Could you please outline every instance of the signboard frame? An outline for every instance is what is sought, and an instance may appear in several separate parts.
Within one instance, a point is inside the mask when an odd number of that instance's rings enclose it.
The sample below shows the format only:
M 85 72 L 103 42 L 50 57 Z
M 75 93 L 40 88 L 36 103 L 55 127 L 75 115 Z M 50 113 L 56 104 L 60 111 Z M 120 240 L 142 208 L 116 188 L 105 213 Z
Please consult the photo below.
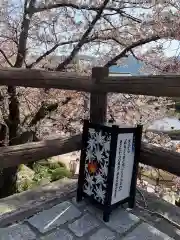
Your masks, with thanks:
M 98 205 L 103 211 L 103 221 L 108 222 L 111 213 L 113 209 L 124 203 L 128 203 L 129 208 L 133 208 L 135 204 L 136 187 L 138 170 L 138 166 L 140 154 L 142 131 L 142 126 L 140 125 L 134 128 L 121 128 L 117 125 L 109 126 L 98 124 L 92 123 L 87 120 L 84 120 L 83 132 L 82 137 L 82 142 L 80 164 L 78 183 L 77 196 L 77 202 L 81 201 L 83 198 L 87 198 L 94 204 Z M 130 195 L 119 201 L 112 202 L 112 197 L 113 189 L 115 178 L 115 169 L 117 166 L 117 150 L 118 136 L 122 135 L 125 136 L 125 134 L 129 136 L 133 134 L 132 145 L 133 156 L 132 170 L 130 180 L 129 194 Z M 98 169 L 99 173 L 102 173 L 102 169 L 97 167 L 97 163 L 95 157 L 100 155 L 97 153 L 90 156 L 94 159 L 92 163 L 86 160 L 89 156 L 87 150 L 89 147 L 88 143 L 93 149 L 93 143 L 90 138 L 90 134 L 97 134 L 99 140 L 104 141 L 100 147 L 96 146 L 96 147 L 101 149 L 102 153 L 102 146 L 107 148 L 106 154 L 101 157 L 103 157 L 102 162 L 103 168 L 105 168 L 103 164 L 106 161 L 106 167 L 105 172 L 107 173 L 106 177 L 102 178 L 96 173 L 96 169 Z M 94 175 L 97 180 L 94 184 L 92 181 Z M 98 184 L 100 180 L 102 188 L 98 189 Z M 90 169 L 92 172 L 88 173 Z M 104 178 L 104 182 L 102 182 Z M 96 192 L 95 186 L 97 190 Z M 96 196 L 97 191 L 98 193 Z

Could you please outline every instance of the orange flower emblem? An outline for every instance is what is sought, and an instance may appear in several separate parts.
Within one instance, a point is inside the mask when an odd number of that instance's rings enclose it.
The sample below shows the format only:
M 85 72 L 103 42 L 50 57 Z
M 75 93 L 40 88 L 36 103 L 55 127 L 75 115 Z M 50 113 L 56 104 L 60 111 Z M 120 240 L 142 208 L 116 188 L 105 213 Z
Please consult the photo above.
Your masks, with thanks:
M 88 170 L 90 174 L 92 174 L 96 172 L 97 168 L 97 163 L 90 162 L 92 163 L 88 163 Z

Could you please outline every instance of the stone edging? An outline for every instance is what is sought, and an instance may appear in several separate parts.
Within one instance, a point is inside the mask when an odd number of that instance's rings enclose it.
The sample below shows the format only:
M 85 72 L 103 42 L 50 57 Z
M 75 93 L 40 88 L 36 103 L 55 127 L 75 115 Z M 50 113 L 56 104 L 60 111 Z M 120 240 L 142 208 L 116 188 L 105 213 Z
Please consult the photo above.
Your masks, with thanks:
M 38 193 L 39 195 L 41 190 L 42 192 L 42 198 L 44 199 L 37 199 L 28 201 L 26 204 L 19 208 L 14 211 L 6 213 L 0 216 L 0 227 L 4 227 L 9 225 L 13 223 L 21 221 L 43 210 L 51 207 L 74 196 L 76 192 L 76 190 L 77 180 L 71 179 L 63 181 L 57 181 L 57 183 L 52 183 L 52 185 L 56 186 L 56 188 L 53 192 L 52 190 L 50 186 L 51 186 L 51 184 L 41 187 L 33 191 L 34 190 L 28 191 L 27 195 L 28 194 L 35 195 Z M 48 186 L 49 190 L 49 191 L 44 192 L 44 189 Z

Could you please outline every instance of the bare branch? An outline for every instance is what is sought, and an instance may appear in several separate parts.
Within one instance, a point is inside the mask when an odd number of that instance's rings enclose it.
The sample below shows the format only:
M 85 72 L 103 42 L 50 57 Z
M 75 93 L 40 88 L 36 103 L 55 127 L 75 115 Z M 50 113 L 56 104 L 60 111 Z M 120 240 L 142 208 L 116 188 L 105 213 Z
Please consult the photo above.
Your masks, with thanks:
M 110 0 L 105 0 L 103 4 L 102 4 L 95 17 L 90 24 L 88 29 L 86 30 L 81 39 L 73 50 L 69 56 L 70 57 L 67 57 L 65 61 L 58 65 L 59 66 L 55 69 L 58 71 L 63 70 L 73 59 L 79 51 L 83 45 L 85 43 L 88 36 L 91 32 L 96 23 L 100 18 L 102 14 L 104 9 L 108 3 L 109 1 Z
M 47 50 L 44 54 L 39 57 L 32 63 L 26 66 L 26 68 L 30 69 L 35 66 L 42 60 L 46 57 L 50 55 L 52 53 L 59 47 L 61 46 L 70 44 L 79 42 L 81 40 L 79 39 L 75 40 L 67 41 L 55 44 L 51 49 Z M 110 36 L 106 37 L 107 36 L 102 37 L 104 36 L 94 36 L 90 38 L 85 41 L 84 44 L 86 44 L 90 42 L 96 41 L 97 40 L 98 42 L 103 41 L 103 40 L 107 42 L 109 40 L 111 40 L 115 42 L 120 45 L 125 46 L 124 44 L 119 41 L 115 38 Z
M 71 3 L 58 3 L 56 4 L 49 4 L 42 7 L 37 7 L 33 9 L 33 13 L 37 13 L 53 9 L 56 9 L 62 7 L 68 7 L 73 8 L 79 10 L 83 9 L 86 10 L 97 10 L 97 8 L 94 8 L 96 9 L 90 7 L 87 5 L 81 5 L 79 6 L 75 4 Z
M 98 12 L 100 9 L 100 7 L 91 6 L 91 7 L 87 5 L 83 5 L 79 6 L 75 4 L 69 3 L 59 3 L 57 4 L 50 4 L 46 6 L 37 8 L 35 8 L 33 13 L 41 12 L 44 11 L 58 8 L 63 7 L 68 7 L 73 8 L 77 10 L 83 10 L 94 11 Z M 142 20 L 133 16 L 129 14 L 128 14 L 124 11 L 119 8 L 111 7 L 107 7 L 106 10 L 114 12 L 114 13 L 109 14 L 105 14 L 106 16 L 111 15 L 119 14 L 123 17 L 130 19 L 138 23 L 141 23 L 142 21 Z
M 73 8 L 79 10 L 85 10 L 94 11 L 98 12 L 101 8 L 101 5 L 100 7 L 85 5 L 79 5 L 79 6 L 75 4 L 71 3 L 59 3 L 55 4 L 49 4 L 45 6 L 41 7 L 38 7 L 34 8 L 33 13 L 35 13 L 42 12 L 47 10 L 56 9 L 62 7 L 68 7 Z M 119 8 L 111 7 L 107 7 L 106 10 L 111 11 L 113 11 L 117 13 L 115 14 L 120 14 L 122 16 L 130 19 L 136 22 L 141 23 L 141 20 L 128 14 Z
M 60 45 L 61 44 L 58 44 L 54 45 L 51 49 L 47 51 L 42 55 L 40 57 L 36 59 L 36 61 L 26 66 L 26 68 L 30 69 L 31 68 L 38 64 L 40 61 L 49 55 L 57 49 Z
M 119 9 L 112 8 L 108 8 L 108 10 L 114 11 L 119 14 L 123 17 L 125 17 L 134 21 L 138 23 L 141 23 L 143 21 L 139 19 L 130 15 L 131 14 L 128 14 L 125 12 Z
M 54 111 L 58 108 L 58 103 L 47 104 L 47 103 L 42 102 L 41 107 L 40 107 L 30 123 L 29 127 L 30 126 L 35 126 L 39 121 L 43 119 L 50 113 Z
M 29 29 L 30 25 L 30 21 L 32 17 L 33 14 L 31 13 L 34 8 L 36 0 L 31 0 L 29 4 L 28 11 L 26 7 L 27 3 L 27 1 L 25 1 L 24 8 L 23 20 L 21 26 L 21 31 L 19 39 L 18 50 L 18 51 L 15 64 L 14 67 L 22 67 L 24 61 L 26 56 L 26 49 L 28 34 Z
M 55 44 L 52 48 L 48 50 L 42 55 L 38 58 L 37 58 L 35 62 L 34 62 L 29 65 L 27 65 L 27 69 L 28 67 L 29 69 L 35 66 L 36 65 L 43 59 L 49 55 L 53 52 L 60 46 L 66 45 L 78 42 L 80 40 L 70 40 L 72 41 L 67 41 Z
M 151 43 L 150 42 L 159 40 L 161 37 L 162 36 L 155 35 L 148 38 L 144 39 L 137 40 L 139 41 L 133 43 L 127 47 L 119 54 L 115 56 L 115 57 L 105 64 L 105 67 L 109 67 L 114 64 L 120 59 L 124 57 L 127 53 L 136 47 L 141 46 L 147 43 Z
M 76 43 L 80 41 L 80 39 L 76 39 L 78 40 L 72 40 L 59 43 L 55 44 L 52 48 L 48 50 L 42 55 L 38 58 L 37 57 L 36 61 L 26 66 L 26 68 L 30 68 L 29 69 L 35 66 L 36 65 L 43 59 L 49 55 L 57 49 L 58 47 L 70 44 Z M 120 44 L 115 38 L 111 37 L 100 37 L 97 36 L 90 38 L 85 41 L 84 43 L 88 43 L 93 41 L 97 39 L 104 40 L 113 40 L 119 44 Z
M 3 56 L 6 61 L 10 66 L 11 67 L 13 67 L 13 65 L 8 58 L 2 49 L 0 49 L 0 52 Z
M 18 45 L 18 42 L 15 38 L 7 36 L 3 34 L 0 34 L 0 37 L 5 39 L 8 40 L 9 40 L 13 42 L 17 45 Z

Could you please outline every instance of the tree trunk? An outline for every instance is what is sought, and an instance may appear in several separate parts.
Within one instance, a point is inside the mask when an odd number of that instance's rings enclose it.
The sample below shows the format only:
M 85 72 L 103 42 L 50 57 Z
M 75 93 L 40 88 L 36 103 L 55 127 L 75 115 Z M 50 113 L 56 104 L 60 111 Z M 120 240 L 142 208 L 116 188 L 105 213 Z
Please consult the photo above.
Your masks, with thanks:
M 8 86 L 9 102 L 9 116 L 8 120 L 9 136 L 9 145 L 15 145 L 17 144 L 18 134 L 18 128 L 20 123 L 19 104 L 19 103 L 16 92 L 16 88 L 10 86 L 9 88 Z M 13 194 L 16 192 L 16 187 L 17 173 L 18 167 L 10 167 L 12 168 L 3 169 L 2 172 L 2 178 L 3 182 L 0 193 L 0 197 L 3 198 Z

